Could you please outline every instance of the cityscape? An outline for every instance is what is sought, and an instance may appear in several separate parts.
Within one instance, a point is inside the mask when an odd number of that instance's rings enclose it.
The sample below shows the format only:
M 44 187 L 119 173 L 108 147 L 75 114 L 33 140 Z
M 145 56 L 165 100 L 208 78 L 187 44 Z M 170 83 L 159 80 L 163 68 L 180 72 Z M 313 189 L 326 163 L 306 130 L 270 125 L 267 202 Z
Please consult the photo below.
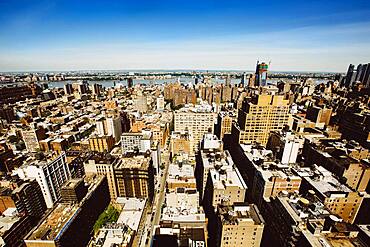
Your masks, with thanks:
M 370 2 L 353 0 L 353 6 L 344 1 L 280 3 L 270 0 L 263 2 L 228 1 L 183 2 L 171 1 L 106 2 L 94 1 L 84 3 L 43 0 L 36 4 L 31 1 L 1 2 L 0 29 L 0 54 L 0 247 L 304 247 L 370 247 Z M 266 30 L 254 29 L 256 23 L 266 24 Z M 262 49 L 259 41 L 272 38 Z M 256 12 L 266 8 L 266 18 Z M 289 17 L 276 14 L 282 11 L 290 12 Z M 34 33 L 25 40 L 30 31 Z

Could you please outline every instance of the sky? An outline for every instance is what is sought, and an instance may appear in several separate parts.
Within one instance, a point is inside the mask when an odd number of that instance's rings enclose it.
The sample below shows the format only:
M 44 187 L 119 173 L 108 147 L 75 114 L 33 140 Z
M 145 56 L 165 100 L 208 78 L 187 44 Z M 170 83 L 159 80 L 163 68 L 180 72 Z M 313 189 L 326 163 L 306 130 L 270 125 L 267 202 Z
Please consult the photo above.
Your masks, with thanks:
M 71 70 L 189 69 L 232 70 L 253 70 L 257 60 L 271 62 L 270 69 L 274 71 L 308 71 L 345 72 L 350 63 L 357 64 L 370 62 L 370 0 L 304 0 L 289 1 L 267 0 L 262 1 L 216 0 L 153 0 L 149 1 L 131 0 L 112 1 L 46 0 L 0 0 L 0 71 L 48 71 Z

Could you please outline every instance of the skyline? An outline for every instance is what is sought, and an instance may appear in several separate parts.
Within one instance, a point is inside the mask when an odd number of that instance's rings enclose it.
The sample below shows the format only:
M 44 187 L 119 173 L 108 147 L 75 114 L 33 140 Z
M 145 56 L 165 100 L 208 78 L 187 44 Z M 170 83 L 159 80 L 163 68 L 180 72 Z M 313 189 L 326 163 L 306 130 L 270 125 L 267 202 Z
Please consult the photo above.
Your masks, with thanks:
M 297 1 L 293 2 L 265 1 L 263 3 L 235 1 L 204 1 L 200 3 L 193 1 L 162 1 L 156 4 L 146 0 L 135 3 L 125 1 L 118 3 L 113 1 L 101 3 L 94 1 L 85 2 L 62 1 L 42 1 L 36 4 L 25 1 L 9 2 L 0 0 L 0 6 L 3 10 L 0 16 L 0 33 L 4 34 L 0 38 L 0 71 L 57 71 L 80 70 L 173 70 L 181 69 L 192 70 L 253 70 L 257 59 L 267 62 L 271 61 L 271 71 L 345 72 L 349 64 L 367 63 L 370 52 L 368 46 L 370 39 L 370 4 L 366 1 L 352 1 L 351 5 L 342 0 L 322 3 L 318 1 Z

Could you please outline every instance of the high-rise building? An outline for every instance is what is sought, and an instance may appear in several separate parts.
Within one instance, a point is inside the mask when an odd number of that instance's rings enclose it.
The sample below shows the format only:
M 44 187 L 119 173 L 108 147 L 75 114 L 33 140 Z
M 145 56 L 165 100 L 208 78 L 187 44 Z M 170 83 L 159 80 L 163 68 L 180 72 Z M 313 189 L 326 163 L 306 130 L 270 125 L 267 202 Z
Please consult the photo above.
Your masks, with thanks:
M 38 129 L 34 127 L 30 127 L 29 129 L 24 129 L 21 131 L 23 140 L 25 144 L 27 151 L 32 152 L 36 152 L 39 150 L 40 150 L 39 140 L 45 139 L 45 130 L 40 128 Z
M 142 113 L 146 113 L 148 109 L 148 107 L 147 96 L 145 95 L 137 95 L 136 99 L 134 101 L 135 104 L 134 105 L 136 110 Z
M 100 96 L 101 92 L 102 94 L 102 89 L 103 89 L 101 84 L 94 83 L 92 86 L 92 94 L 96 96 Z
M 94 135 L 89 138 L 89 145 L 90 151 L 95 151 L 104 153 L 105 152 L 110 152 L 112 149 L 114 145 L 115 141 L 113 137 L 111 136 L 100 136 Z
M 127 84 L 128 88 L 132 88 L 134 83 L 133 80 L 134 79 L 130 77 L 128 78 L 127 79 Z
M 122 125 L 120 116 L 118 115 L 119 116 L 114 116 L 106 117 L 105 122 L 106 120 L 107 131 L 107 135 L 111 135 L 114 139 L 116 143 L 117 142 L 120 140 L 122 132 Z
M 225 86 L 230 86 L 231 84 L 231 79 L 230 74 L 227 74 L 226 78 L 225 79 Z
M 214 129 L 215 113 L 213 113 L 210 105 L 197 105 L 194 107 L 185 107 L 175 111 L 174 118 L 174 131 L 184 131 L 188 130 L 192 132 L 194 140 L 194 144 L 193 145 L 194 149 L 198 149 L 198 145 L 204 134 L 209 132 L 213 133 Z
M 266 145 L 271 131 L 281 131 L 289 122 L 289 101 L 284 99 L 284 96 L 276 95 L 275 96 L 265 94 L 261 95 L 258 95 L 250 100 L 244 99 L 242 107 L 239 111 L 238 118 L 238 124 L 234 123 L 232 130 L 232 137 L 240 143 L 248 144 L 257 142 L 263 145 Z
M 118 196 L 117 191 L 116 182 L 113 169 L 114 169 L 114 165 L 118 162 L 118 158 L 116 158 L 108 154 L 96 153 L 89 157 L 84 164 L 84 168 L 86 176 L 101 175 L 103 175 L 107 177 L 108 186 L 111 200 L 115 200 Z
M 163 95 L 160 95 L 156 100 L 157 111 L 163 111 L 165 106 L 165 101 Z
M 15 203 L 18 213 L 25 214 L 31 217 L 31 219 L 36 220 L 41 219 L 47 208 L 46 205 L 41 188 L 36 179 L 30 179 L 17 184 L 17 187 L 13 190 L 11 195 L 12 199 Z
M 152 166 L 150 157 L 146 157 L 143 155 L 137 155 L 139 156 L 128 157 L 124 157 L 117 162 L 114 166 L 114 176 L 116 180 L 117 192 L 120 197 L 134 197 L 143 198 L 152 197 L 154 192 L 154 170 Z
M 68 83 L 67 82 L 64 86 L 64 93 L 67 95 L 69 95 L 73 93 L 73 88 L 72 84 Z
M 24 240 L 26 247 L 38 247 L 42 246 L 55 247 L 68 247 L 66 246 L 82 247 L 87 246 L 90 239 L 93 227 L 99 216 L 106 208 L 109 204 L 110 201 L 106 177 L 102 176 L 90 178 L 85 178 L 85 182 L 88 186 L 88 191 L 85 197 L 78 203 L 58 203 L 49 213 L 27 236 Z
M 221 247 L 229 247 L 252 246 L 259 247 L 261 243 L 265 222 L 256 205 L 250 204 L 235 204 L 226 206 L 222 205 L 217 208 L 217 226 L 219 230 L 216 241 L 216 246 Z
M 60 191 L 65 182 L 69 180 L 71 176 L 68 165 L 66 162 L 66 156 L 64 152 L 62 154 L 53 159 L 49 161 L 33 161 L 32 163 L 26 164 L 13 171 L 22 179 L 35 178 L 41 188 L 46 204 L 48 208 L 52 208 L 55 202 L 60 199 Z
M 256 71 L 256 86 L 266 86 L 267 84 L 267 77 L 268 65 L 265 63 L 264 62 L 260 63 L 257 60 Z

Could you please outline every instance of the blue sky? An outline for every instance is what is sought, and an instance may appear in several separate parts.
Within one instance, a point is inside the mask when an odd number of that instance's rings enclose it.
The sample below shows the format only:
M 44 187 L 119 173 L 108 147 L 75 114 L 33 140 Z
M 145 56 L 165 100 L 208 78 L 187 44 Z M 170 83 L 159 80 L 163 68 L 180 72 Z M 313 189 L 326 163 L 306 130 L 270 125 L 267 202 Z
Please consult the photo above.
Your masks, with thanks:
M 267 0 L 263 1 L 208 0 L 166 1 L 58 1 L 0 0 L 0 71 L 65 70 L 106 69 L 237 69 L 248 70 L 253 69 L 256 60 L 271 61 L 271 70 L 280 71 L 333 71 L 344 72 L 349 63 L 361 63 L 370 62 L 370 1 L 354 0 L 318 1 L 314 0 L 278 1 Z

